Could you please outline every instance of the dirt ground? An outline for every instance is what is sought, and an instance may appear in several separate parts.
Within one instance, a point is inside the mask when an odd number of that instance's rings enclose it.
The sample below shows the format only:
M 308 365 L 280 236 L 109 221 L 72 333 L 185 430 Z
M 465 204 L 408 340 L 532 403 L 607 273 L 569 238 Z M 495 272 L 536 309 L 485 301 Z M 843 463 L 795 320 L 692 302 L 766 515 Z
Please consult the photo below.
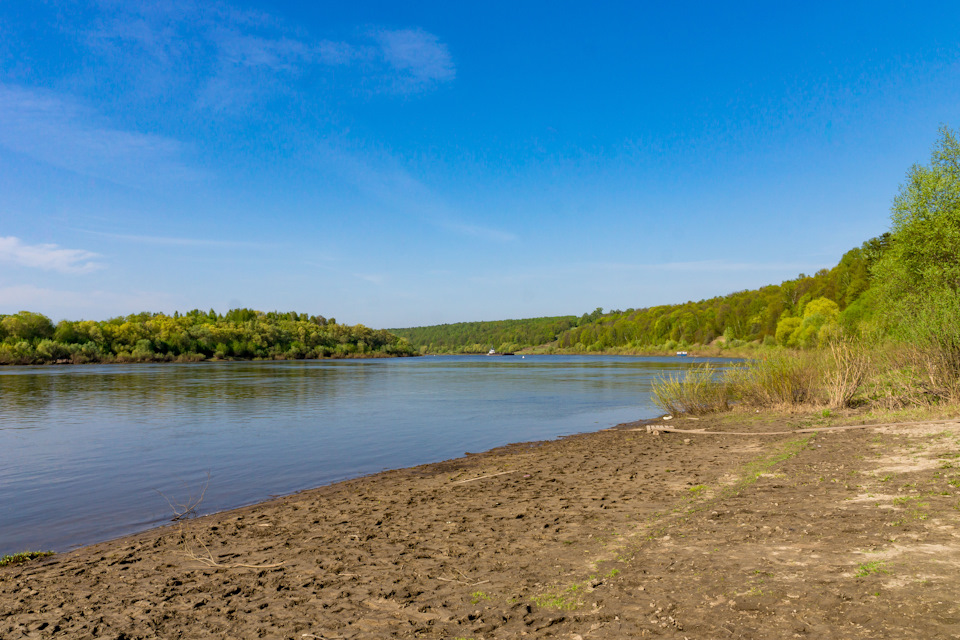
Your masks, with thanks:
M 960 638 L 960 420 L 933 424 L 779 435 L 649 433 L 641 423 L 549 442 L 514 445 L 437 464 L 381 473 L 234 511 L 207 516 L 0 571 L 0 636 L 4 638 L 280 638 L 299 639 L 434 638 L 557 638 L 573 640 L 612 638 Z M 655 424 L 714 432 L 759 432 L 829 426 L 813 416 L 742 413 L 700 420 L 680 419 Z

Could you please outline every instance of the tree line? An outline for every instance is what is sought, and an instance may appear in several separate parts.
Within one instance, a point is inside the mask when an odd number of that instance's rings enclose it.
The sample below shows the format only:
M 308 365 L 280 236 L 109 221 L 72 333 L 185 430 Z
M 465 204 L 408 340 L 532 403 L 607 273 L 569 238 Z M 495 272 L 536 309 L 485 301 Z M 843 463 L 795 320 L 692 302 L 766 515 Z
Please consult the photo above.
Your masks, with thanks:
M 838 330 L 855 330 L 874 310 L 864 305 L 861 296 L 870 289 L 872 268 L 889 246 L 890 234 L 884 234 L 848 251 L 832 269 L 823 269 L 812 275 L 800 274 L 797 278 L 752 290 L 746 290 L 704 300 L 646 308 L 610 311 L 591 322 L 565 331 L 557 337 L 556 347 L 576 351 L 601 351 L 617 347 L 638 348 L 660 347 L 668 349 L 696 344 L 705 345 L 718 340 L 729 347 L 751 342 L 803 348 L 816 346 Z
M 636 309 L 603 311 L 602 307 L 582 315 L 482 322 L 468 322 L 389 330 L 408 339 L 412 346 L 426 353 L 484 353 L 492 347 L 500 351 L 513 351 L 534 346 L 546 346 L 569 352 L 600 352 L 615 349 L 675 348 L 682 346 L 710 344 L 718 339 L 729 347 L 754 342 L 795 347 L 813 347 L 839 328 L 853 329 L 873 310 L 864 307 L 859 298 L 870 288 L 871 269 L 889 245 L 890 234 L 883 234 L 846 253 L 835 267 L 773 285 L 698 301 Z
M 389 331 L 408 340 L 412 346 L 425 353 L 486 353 L 492 348 L 500 352 L 512 352 L 528 346 L 537 345 L 553 341 L 561 333 L 576 325 L 579 321 L 576 316 L 558 316 L 516 320 L 516 319 L 492 321 L 464 322 L 411 328 L 391 329 Z
M 63 320 L 55 324 L 47 316 L 27 311 L 0 316 L 0 364 L 196 361 L 212 359 L 299 359 L 388 356 L 408 356 L 416 353 L 407 341 L 387 331 L 371 329 L 361 324 L 351 325 L 338 324 L 335 319 L 294 312 L 262 312 L 249 309 L 234 309 L 225 314 L 209 311 L 194 310 L 183 314 L 143 313 L 99 321 L 77 321 Z

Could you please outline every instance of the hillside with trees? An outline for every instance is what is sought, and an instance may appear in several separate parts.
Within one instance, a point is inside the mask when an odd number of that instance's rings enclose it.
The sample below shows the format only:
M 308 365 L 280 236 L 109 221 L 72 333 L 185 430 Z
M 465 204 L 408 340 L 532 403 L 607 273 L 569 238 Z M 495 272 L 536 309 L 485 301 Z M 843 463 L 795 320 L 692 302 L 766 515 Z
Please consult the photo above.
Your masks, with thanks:
M 195 310 L 182 314 L 144 313 L 102 321 L 61 321 L 55 325 L 46 316 L 25 311 L 12 315 L 0 315 L 0 364 L 28 364 L 51 363 L 200 361 L 211 359 L 287 359 L 395 356 L 406 356 L 416 354 L 406 341 L 384 330 L 374 330 L 364 326 L 338 324 L 335 319 L 293 312 L 262 312 L 249 309 L 234 309 L 225 314 Z
M 801 274 L 795 279 L 753 290 L 742 291 L 701 301 L 606 313 L 593 321 L 568 330 L 559 335 L 556 344 L 557 348 L 576 351 L 602 351 L 619 348 L 636 349 L 655 348 L 670 349 L 697 344 L 706 345 L 718 339 L 728 347 L 750 342 L 795 347 L 814 347 L 839 328 L 854 329 L 871 313 L 860 298 L 870 288 L 872 268 L 889 246 L 890 234 L 884 234 L 848 251 L 832 269 L 824 269 L 812 275 Z
M 604 312 L 599 308 L 583 315 L 483 322 L 469 322 L 390 330 L 424 353 L 486 353 L 491 347 L 501 351 L 513 351 L 537 346 L 565 352 L 595 352 L 664 349 L 709 344 L 719 339 L 726 347 L 750 343 L 802 347 L 813 347 L 839 327 L 853 330 L 871 311 L 862 304 L 861 297 L 870 287 L 871 269 L 888 247 L 890 235 L 884 234 L 848 251 L 832 269 L 824 269 L 812 275 L 801 274 L 795 279 L 753 290 L 742 291 L 697 302 Z
M 413 347 L 425 353 L 486 353 L 492 348 L 502 352 L 511 352 L 526 347 L 552 342 L 561 334 L 582 321 L 575 316 L 558 316 L 516 320 L 467 322 L 388 330 L 392 333 L 408 340 Z M 588 322 L 600 316 L 600 309 L 592 316 L 584 316 Z

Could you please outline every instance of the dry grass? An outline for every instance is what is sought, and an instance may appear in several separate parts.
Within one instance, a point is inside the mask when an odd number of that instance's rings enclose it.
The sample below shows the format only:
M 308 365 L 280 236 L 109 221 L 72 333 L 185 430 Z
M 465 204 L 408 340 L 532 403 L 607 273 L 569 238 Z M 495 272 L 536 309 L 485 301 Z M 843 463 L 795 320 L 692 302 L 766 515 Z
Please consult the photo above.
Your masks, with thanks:
M 821 349 L 810 351 L 772 350 L 742 366 L 722 372 L 708 365 L 693 367 L 684 374 L 662 378 L 653 384 L 654 400 L 658 407 L 671 414 L 702 414 L 728 410 L 731 405 L 753 408 L 818 408 L 843 409 L 853 407 L 893 410 L 910 407 L 955 406 L 960 402 L 960 379 L 955 380 L 944 374 L 947 367 L 925 348 L 899 345 L 869 345 L 860 340 L 839 337 Z
M 733 389 L 735 398 L 743 405 L 753 407 L 774 407 L 814 403 L 819 400 L 819 387 L 821 375 L 820 355 L 818 353 L 775 351 L 742 367 L 732 370 L 727 374 L 728 382 Z
M 871 370 L 871 359 L 868 351 L 860 341 L 842 338 L 830 342 L 828 346 L 829 357 L 825 359 L 821 379 L 823 389 L 827 397 L 827 403 L 832 408 L 845 408 L 850 406 L 854 403 L 854 399 Z
M 682 375 L 672 375 L 656 380 L 653 385 L 654 400 L 658 407 L 672 415 L 681 413 L 692 414 L 703 414 L 724 411 L 729 408 L 728 395 L 728 386 L 717 368 L 709 364 L 693 366 Z

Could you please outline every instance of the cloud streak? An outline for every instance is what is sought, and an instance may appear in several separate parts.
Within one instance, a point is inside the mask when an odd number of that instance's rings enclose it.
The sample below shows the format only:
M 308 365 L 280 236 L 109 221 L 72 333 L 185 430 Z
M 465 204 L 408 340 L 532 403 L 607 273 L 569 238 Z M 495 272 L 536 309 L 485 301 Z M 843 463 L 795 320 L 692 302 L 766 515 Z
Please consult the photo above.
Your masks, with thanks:
M 419 29 L 404 29 L 400 30 L 381 30 L 375 33 L 375 37 L 384 60 L 390 67 L 398 72 L 395 86 L 404 91 L 419 90 L 443 82 L 452 81 L 456 76 L 455 66 L 446 45 L 440 42 L 437 36 Z
M 295 78 L 337 67 L 339 84 L 350 77 L 361 92 L 412 94 L 426 91 L 456 78 L 456 67 L 447 46 L 438 36 L 418 28 L 389 29 L 373 28 L 357 32 L 353 37 L 340 39 L 315 38 L 293 29 L 269 14 L 240 10 L 222 3 L 203 3 L 186 0 L 151 3 L 118 3 L 109 5 L 83 39 L 87 47 L 118 74 L 132 78 L 138 91 L 150 88 L 159 95 L 174 91 L 189 92 L 181 97 L 203 111 L 221 112 L 241 109 L 266 97 L 294 91 Z M 354 75 L 343 76 L 344 67 Z
M 795 270 L 799 272 L 812 267 L 808 264 L 792 263 L 764 263 L 734 262 L 723 260 L 705 260 L 703 261 L 675 262 L 640 264 L 626 263 L 597 263 L 590 265 L 599 269 L 619 271 L 644 271 L 649 270 L 675 272 L 698 273 L 760 271 L 784 271 Z
M 68 274 L 83 274 L 101 269 L 104 265 L 95 261 L 99 254 L 79 249 L 70 249 L 62 248 L 55 244 L 47 244 L 29 245 L 25 244 L 17 237 L 0 237 L 0 262 L 31 268 Z
M 180 160 L 184 147 L 176 140 L 161 136 L 122 130 L 96 124 L 97 115 L 73 101 L 48 91 L 23 88 L 0 83 L 0 145 L 50 165 L 73 172 L 130 186 L 144 186 L 167 180 L 180 180 L 197 176 Z
M 476 283 L 503 286 L 534 282 L 544 282 L 576 276 L 583 276 L 593 280 L 611 281 L 611 273 L 641 282 L 644 276 L 650 277 L 656 274 L 698 274 L 702 276 L 711 276 L 721 273 L 766 274 L 795 274 L 805 271 L 815 270 L 811 265 L 796 263 L 765 263 L 735 262 L 723 260 L 705 260 L 700 261 L 653 263 L 580 262 L 561 265 L 553 265 L 525 270 L 512 270 L 508 272 L 499 272 L 495 271 L 471 276 L 469 280 Z
M 493 228 L 455 222 L 444 221 L 438 224 L 444 228 L 462 235 L 480 238 L 500 243 L 507 243 L 519 241 L 519 237 L 514 233 Z
M 464 219 L 464 215 L 448 204 L 445 200 L 407 170 L 398 159 L 385 152 L 367 149 L 361 152 L 328 142 L 317 149 L 318 159 L 322 166 L 358 188 L 366 195 L 379 202 L 383 211 L 388 211 L 421 221 L 442 230 L 462 236 L 501 243 L 510 243 L 520 240 L 515 233 L 478 224 Z
M 120 234 L 79 229 L 81 232 L 102 237 L 120 240 L 133 243 L 166 246 L 195 247 L 253 248 L 262 248 L 266 246 L 260 243 L 243 241 L 225 241 L 194 238 L 159 236 L 128 234 Z

